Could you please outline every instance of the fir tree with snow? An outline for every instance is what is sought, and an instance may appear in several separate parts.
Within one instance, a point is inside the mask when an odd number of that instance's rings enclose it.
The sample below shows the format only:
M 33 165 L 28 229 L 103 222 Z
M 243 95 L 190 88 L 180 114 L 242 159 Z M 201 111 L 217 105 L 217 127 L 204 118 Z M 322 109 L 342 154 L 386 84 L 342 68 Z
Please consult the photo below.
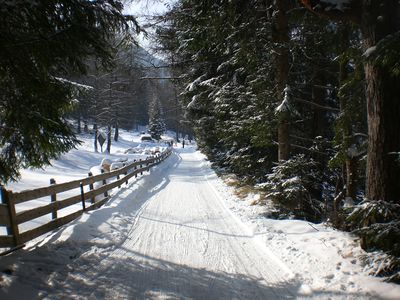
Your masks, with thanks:
M 158 141 L 159 140 L 161 139 L 161 135 L 165 132 L 166 129 L 165 124 L 163 118 L 162 110 L 159 101 L 154 96 L 151 105 L 150 103 L 149 122 L 149 134 L 150 132 L 152 138 Z

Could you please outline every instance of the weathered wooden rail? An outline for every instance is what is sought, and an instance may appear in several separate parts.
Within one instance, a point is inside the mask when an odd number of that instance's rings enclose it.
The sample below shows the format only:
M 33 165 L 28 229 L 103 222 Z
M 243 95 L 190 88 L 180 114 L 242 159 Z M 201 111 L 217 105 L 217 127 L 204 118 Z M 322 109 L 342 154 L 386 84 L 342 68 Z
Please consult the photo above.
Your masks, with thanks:
M 0 248 L 12 248 L 19 247 L 25 243 L 39 236 L 55 229 L 77 218 L 84 212 L 98 208 L 104 204 L 109 198 L 108 191 L 116 187 L 121 187 L 123 183 L 128 184 L 129 179 L 140 174 L 166 159 L 171 154 L 171 149 L 168 149 L 156 156 L 151 157 L 144 160 L 135 161 L 114 171 L 103 173 L 92 177 L 90 172 L 88 177 L 78 180 L 57 184 L 54 180 L 50 186 L 44 187 L 18 192 L 14 192 L 1 188 L 0 219 L 0 227 L 6 227 L 6 235 L 0 235 Z M 51 221 L 20 233 L 19 226 L 21 224 L 49 214 L 51 214 Z M 16 211 L 16 205 L 41 198 L 49 196 L 49 204 L 21 211 Z M 57 212 L 62 209 L 79 203 L 83 204 L 81 208 L 65 216 L 59 217 Z M 70 191 L 78 188 L 78 194 L 64 199 L 58 199 L 57 195 L 61 193 Z M 95 188 L 96 182 L 101 182 L 100 187 Z M 98 195 L 104 195 L 102 199 L 96 200 Z M 117 178 L 114 181 L 107 183 L 111 178 Z

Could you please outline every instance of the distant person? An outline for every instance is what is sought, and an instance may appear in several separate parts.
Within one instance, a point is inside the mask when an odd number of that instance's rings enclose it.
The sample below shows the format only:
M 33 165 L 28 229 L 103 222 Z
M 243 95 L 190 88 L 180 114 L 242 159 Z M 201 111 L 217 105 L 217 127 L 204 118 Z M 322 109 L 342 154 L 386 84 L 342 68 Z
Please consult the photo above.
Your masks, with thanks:
M 186 147 L 185 146 L 185 140 L 183 138 L 182 143 L 182 148 Z

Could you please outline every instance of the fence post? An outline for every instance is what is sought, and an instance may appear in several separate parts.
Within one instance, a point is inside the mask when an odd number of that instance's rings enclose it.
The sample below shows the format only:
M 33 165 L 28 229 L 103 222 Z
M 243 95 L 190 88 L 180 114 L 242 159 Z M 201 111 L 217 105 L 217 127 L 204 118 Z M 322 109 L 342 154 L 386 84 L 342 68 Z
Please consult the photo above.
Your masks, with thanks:
M 102 184 L 103 182 L 103 186 L 107 184 L 106 179 L 103 179 Z M 108 197 L 108 191 L 105 191 L 104 193 L 104 197 Z M 104 172 L 104 171 L 102 168 L 101 171 L 102 175 Z
M 137 165 L 135 163 L 134 169 L 134 173 L 137 168 Z M 135 175 L 135 178 L 137 178 L 137 172 Z M 134 164 L 136 161 L 136 159 L 134 159 Z
M 14 242 L 14 246 L 18 246 L 20 244 L 19 239 L 19 232 L 18 225 L 16 222 L 16 217 L 15 204 L 14 204 L 11 191 L 7 191 L 4 187 L 0 187 L 1 191 L 1 195 L 2 201 L 3 203 L 7 204 L 9 214 L 10 224 L 11 222 L 10 227 L 7 227 L 7 235 L 12 235 L 13 237 Z
M 142 159 L 139 159 L 140 163 L 140 169 L 142 169 L 143 166 L 142 163 Z M 141 171 L 140 174 L 143 175 L 143 170 L 141 170 Z
M 124 174 L 124 176 L 127 176 L 128 175 L 128 171 L 126 170 Z M 126 185 L 128 185 L 128 179 L 125 181 Z M 126 163 L 123 163 L 123 167 L 127 166 L 126 165 Z
M 54 208 L 52 212 L 52 218 L 53 220 L 57 218 L 58 217 L 57 214 L 57 208 L 55 205 Z M 55 192 L 54 194 L 51 194 L 51 203 L 53 203 L 57 201 L 57 197 Z M 52 185 L 56 184 L 56 182 L 54 178 L 51 178 L 50 181 L 50 185 Z
M 118 174 L 116 178 L 117 178 L 118 181 L 120 179 L 120 175 Z M 121 188 L 121 185 L 118 185 L 118 188 Z
M 84 183 L 80 182 L 80 187 L 81 199 L 83 210 L 84 211 L 86 211 L 86 207 L 85 202 L 84 191 L 83 184 Z
M 94 188 L 94 187 L 92 179 L 89 180 L 90 184 L 89 182 L 89 188 L 91 192 Z M 94 195 L 91 199 L 91 204 L 94 204 L 95 202 L 95 197 Z M 92 177 L 93 175 L 90 171 L 88 174 L 89 177 Z

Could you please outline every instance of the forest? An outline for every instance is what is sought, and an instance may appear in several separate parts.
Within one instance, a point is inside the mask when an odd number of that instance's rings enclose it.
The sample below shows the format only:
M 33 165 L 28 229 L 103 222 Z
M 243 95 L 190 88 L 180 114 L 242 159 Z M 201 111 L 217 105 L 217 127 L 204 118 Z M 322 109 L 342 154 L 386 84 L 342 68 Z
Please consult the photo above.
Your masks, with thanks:
M 178 0 L 171 3 L 169 11 L 152 19 L 154 49 L 162 60 L 156 59 L 138 45 L 136 37 L 143 30 L 134 17 L 123 13 L 123 4 L 119 1 L 45 0 L 41 1 L 0 1 L 0 180 L 2 184 L 18 179 L 20 168 L 40 167 L 80 144 L 77 135 L 82 131 L 94 133 L 94 146 L 97 152 L 99 131 L 105 132 L 106 149 L 109 153 L 113 139 L 118 140 L 119 127 L 130 130 L 149 123 L 152 134 L 157 138 L 164 129 L 194 133 L 199 149 L 205 154 L 219 173 L 236 175 L 241 185 L 250 185 L 264 194 L 259 203 L 272 202 L 275 209 L 272 218 L 293 218 L 319 222 L 326 221 L 338 229 L 355 232 L 360 238 L 362 248 L 368 251 L 382 250 L 387 253 L 380 275 L 389 276 L 389 280 L 400 282 L 400 118 L 400 4 L 397 0 L 381 1 L 353 0 L 235 0 Z
M 400 51 L 400 4 L 396 1 L 270 1 L 266 0 L 240 1 L 205 1 L 179 0 L 170 11 L 159 19 L 163 22 L 157 29 L 157 40 L 168 59 L 180 90 L 180 99 L 186 109 L 186 118 L 191 121 L 200 148 L 222 174 L 235 173 L 242 183 L 253 185 L 265 195 L 261 201 L 275 203 L 277 218 L 298 218 L 316 222 L 327 221 L 339 229 L 357 232 L 361 239 L 361 247 L 370 251 L 381 249 L 390 254 L 388 267 L 381 274 L 396 274 L 391 278 L 398 281 L 400 224 L 400 167 L 399 163 L 400 145 L 400 101 Z
M 131 130 L 152 122 L 159 131 L 165 125 L 175 129 L 179 110 L 172 86 L 167 80 L 151 80 L 146 78 L 165 77 L 167 71 L 160 66 L 164 63 L 139 46 L 137 36 L 142 30 L 134 16 L 123 13 L 124 5 L 121 1 L 56 1 L 1 1 L 0 18 L 0 150 L 0 182 L 4 184 L 12 180 L 18 180 L 21 168 L 34 167 L 38 168 L 49 164 L 51 160 L 72 149 L 79 143 L 77 133 L 94 133 L 94 151 L 101 151 L 97 138 L 100 134 L 106 142 L 104 148 L 109 154 L 113 139 L 117 142 L 119 127 Z M 173 110 L 170 118 L 162 118 L 165 106 Z

